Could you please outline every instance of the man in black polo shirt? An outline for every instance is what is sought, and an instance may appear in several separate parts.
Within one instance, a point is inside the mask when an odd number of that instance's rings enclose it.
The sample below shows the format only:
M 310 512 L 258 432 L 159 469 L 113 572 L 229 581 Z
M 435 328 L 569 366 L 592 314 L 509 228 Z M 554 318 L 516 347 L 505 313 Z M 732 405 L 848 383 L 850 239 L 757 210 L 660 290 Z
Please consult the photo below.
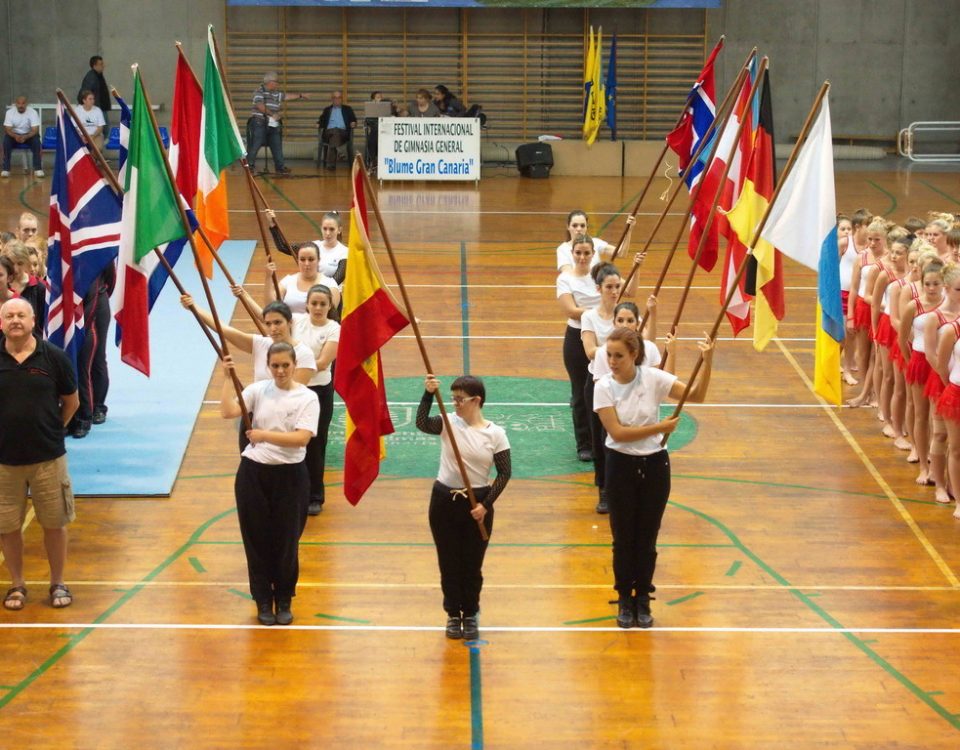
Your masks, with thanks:
M 70 606 L 73 598 L 63 578 L 67 549 L 67 526 L 74 518 L 74 500 L 68 473 L 63 429 L 79 406 L 76 380 L 70 361 L 61 349 L 33 336 L 34 312 L 29 303 L 19 298 L 9 300 L 0 307 L 0 426 L 0 544 L 13 584 L 4 597 L 4 607 L 10 610 L 22 610 L 27 596 L 23 571 L 23 538 L 21 529 L 25 518 L 28 487 L 37 520 L 43 529 L 45 547 L 50 566 L 50 603 L 55 608 Z

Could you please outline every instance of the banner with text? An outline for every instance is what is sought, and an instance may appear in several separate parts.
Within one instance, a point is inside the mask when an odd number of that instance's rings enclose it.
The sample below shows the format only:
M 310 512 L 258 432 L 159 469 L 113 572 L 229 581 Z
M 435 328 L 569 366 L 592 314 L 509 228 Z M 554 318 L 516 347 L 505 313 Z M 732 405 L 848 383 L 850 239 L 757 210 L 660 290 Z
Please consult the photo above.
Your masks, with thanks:
M 378 128 L 378 165 L 377 178 L 381 180 L 445 180 L 476 181 L 480 179 L 480 120 L 472 118 L 380 118 Z

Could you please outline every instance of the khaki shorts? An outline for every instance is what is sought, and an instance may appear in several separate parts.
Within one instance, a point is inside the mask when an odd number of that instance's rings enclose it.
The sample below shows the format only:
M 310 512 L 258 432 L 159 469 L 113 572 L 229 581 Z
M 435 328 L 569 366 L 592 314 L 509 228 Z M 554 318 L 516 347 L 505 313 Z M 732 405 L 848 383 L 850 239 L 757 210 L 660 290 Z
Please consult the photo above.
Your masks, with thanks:
M 26 514 L 28 489 L 38 522 L 43 528 L 50 529 L 62 528 L 75 519 L 75 504 L 72 487 L 67 468 L 67 457 L 65 455 L 53 460 L 21 466 L 0 465 L 0 533 L 12 533 L 21 529 Z

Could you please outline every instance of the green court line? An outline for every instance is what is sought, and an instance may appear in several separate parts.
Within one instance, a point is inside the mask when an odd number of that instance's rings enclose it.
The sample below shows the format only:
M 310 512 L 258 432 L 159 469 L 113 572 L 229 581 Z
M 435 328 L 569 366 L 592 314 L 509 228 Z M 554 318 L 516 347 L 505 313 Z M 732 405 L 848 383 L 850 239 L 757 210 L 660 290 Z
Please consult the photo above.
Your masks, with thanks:
M 692 507 L 671 501 L 669 504 L 699 517 L 715 527 L 736 545 L 745 556 L 787 590 L 811 611 L 831 627 L 841 630 L 845 627 L 809 596 L 792 587 L 788 580 L 744 545 L 734 533 L 722 522 Z M 949 723 L 955 729 L 960 729 L 960 716 L 955 715 L 931 697 L 914 682 L 868 645 L 866 641 L 851 632 L 839 632 L 841 636 L 916 697 Z
M 611 214 L 610 218 L 599 227 L 596 234 L 597 237 L 604 232 L 611 224 L 626 212 L 627 208 L 632 206 L 636 201 L 642 191 L 638 191 L 633 194 L 634 195 L 623 204 L 622 204 L 616 213 Z
M 669 505 L 700 518 L 720 531 L 742 554 L 783 587 L 800 602 L 831 627 L 843 631 L 844 625 L 814 601 L 811 596 L 799 591 L 782 575 L 753 552 L 722 522 L 695 508 L 670 500 Z M 900 671 L 870 647 L 869 643 L 851 632 L 837 632 L 847 641 L 937 714 L 947 721 L 953 728 L 960 729 L 960 715 L 954 715 Z M 99 624 L 105 621 L 145 588 L 144 584 L 153 580 L 169 567 L 191 547 L 199 542 L 202 535 L 213 525 L 227 516 L 236 512 L 234 508 L 229 508 L 213 516 L 197 528 L 184 544 L 179 547 L 142 579 L 143 583 L 133 587 L 96 618 L 93 623 Z M 7 705 L 92 633 L 94 628 L 83 628 L 73 639 L 56 651 L 0 699 L 0 710 Z
M 887 216 L 894 212 L 898 206 L 898 202 L 896 196 L 884 188 L 873 180 L 866 180 L 870 185 L 890 199 L 891 203 L 889 209 L 881 215 Z
M 705 592 L 701 591 L 697 591 L 685 596 L 666 602 L 665 603 L 666 606 L 673 606 L 702 596 Z
M 248 593 L 235 588 L 228 588 L 227 591 L 232 594 L 250 601 L 254 600 L 253 599 L 252 595 Z
M 734 576 L 738 571 L 742 565 L 742 561 L 736 559 L 725 574 L 725 576 L 730 577 Z
M 359 624 L 371 624 L 370 620 L 331 615 L 324 613 L 317 613 L 313 617 L 341 622 L 345 622 Z
M 37 183 L 37 180 L 33 179 L 23 190 L 20 191 L 18 198 L 21 205 L 22 205 L 34 214 L 43 215 L 43 211 L 34 207 L 28 203 L 25 196 Z
M 588 624 L 599 622 L 614 620 L 616 619 L 616 615 L 610 615 L 606 616 L 577 620 L 572 620 L 563 622 L 563 625 L 568 626 L 572 626 Z
M 806 596 L 811 598 L 818 597 L 822 596 L 822 592 L 811 592 L 806 594 Z
M 95 631 L 95 628 L 83 628 L 73 639 L 56 651 L 18 683 L 5 695 L 0 700 L 0 709 L 4 708 L 34 682 Z M 184 544 L 180 546 L 142 579 L 143 583 L 151 582 L 183 555 L 202 535 L 211 526 L 226 516 L 237 511 L 232 508 L 215 515 L 199 526 Z M 105 610 L 94 620 L 95 625 L 104 622 L 125 604 L 145 588 L 143 584 L 131 588 L 112 605 Z
M 960 200 L 952 196 L 933 185 L 927 181 L 923 179 L 918 179 L 919 182 L 924 185 L 931 190 L 946 198 L 955 204 L 960 205 Z
M 261 178 L 271 189 L 296 211 L 296 213 L 306 220 L 311 226 L 317 230 L 318 236 L 322 236 L 322 230 L 320 225 L 315 222 L 311 216 L 307 213 L 281 190 L 273 180 L 265 176 Z
M 192 556 L 187 559 L 196 572 L 201 573 L 207 572 L 202 564 L 197 557 Z

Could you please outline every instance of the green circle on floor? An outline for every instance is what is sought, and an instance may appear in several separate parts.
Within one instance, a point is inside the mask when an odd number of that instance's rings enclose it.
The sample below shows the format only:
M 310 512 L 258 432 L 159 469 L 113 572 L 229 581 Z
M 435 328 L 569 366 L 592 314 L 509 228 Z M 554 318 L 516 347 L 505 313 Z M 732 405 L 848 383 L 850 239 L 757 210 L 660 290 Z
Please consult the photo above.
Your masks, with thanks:
M 578 461 L 576 456 L 569 402 L 570 386 L 568 381 L 512 377 L 483 377 L 487 393 L 483 416 L 505 429 L 511 445 L 513 478 L 528 478 L 571 474 L 591 470 L 593 465 Z M 381 473 L 395 476 L 431 478 L 436 475 L 439 459 L 439 437 L 420 432 L 415 425 L 416 410 L 423 392 L 423 377 L 408 378 L 388 378 L 386 387 L 391 416 L 396 432 L 386 438 L 386 458 L 381 466 Z M 683 412 L 678 428 L 671 437 L 669 447 L 673 453 L 688 444 L 696 437 L 697 423 L 687 412 Z M 338 397 L 330 430 L 329 444 L 343 447 L 346 410 Z M 327 465 L 333 468 L 342 468 L 343 448 L 328 450 Z M 449 399 L 449 386 L 454 378 L 441 376 L 445 404 L 453 411 Z M 672 412 L 673 406 L 664 406 L 661 411 L 664 417 Z M 431 414 L 439 414 L 435 405 Z

